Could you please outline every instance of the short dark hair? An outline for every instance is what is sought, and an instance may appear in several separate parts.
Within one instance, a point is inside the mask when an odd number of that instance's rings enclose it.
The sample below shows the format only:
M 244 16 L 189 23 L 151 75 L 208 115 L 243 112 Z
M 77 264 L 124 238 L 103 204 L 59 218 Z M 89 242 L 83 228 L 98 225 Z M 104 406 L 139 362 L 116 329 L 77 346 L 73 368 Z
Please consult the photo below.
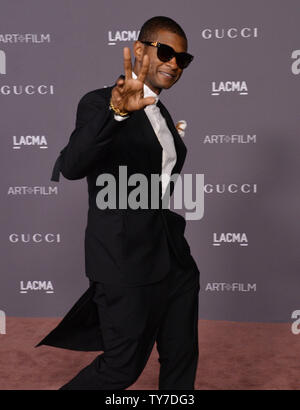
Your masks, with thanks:
M 155 16 L 146 21 L 142 26 L 138 37 L 138 41 L 153 41 L 153 33 L 157 33 L 159 30 L 163 29 L 177 34 L 185 39 L 187 44 L 187 38 L 185 33 L 179 24 L 172 19 L 168 17 L 162 16 Z

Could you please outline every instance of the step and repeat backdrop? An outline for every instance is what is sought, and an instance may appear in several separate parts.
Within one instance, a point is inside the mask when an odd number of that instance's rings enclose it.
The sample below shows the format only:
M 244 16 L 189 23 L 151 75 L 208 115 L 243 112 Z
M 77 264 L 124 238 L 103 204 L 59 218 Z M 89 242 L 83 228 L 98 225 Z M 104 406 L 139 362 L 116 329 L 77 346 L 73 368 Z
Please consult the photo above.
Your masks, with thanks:
M 66 145 L 74 128 L 77 104 L 82 96 L 89 91 L 112 85 L 123 71 L 123 46 L 132 48 L 143 22 L 156 15 L 165 15 L 177 21 L 185 31 L 188 38 L 188 51 L 196 57 L 173 88 L 159 95 L 175 121 L 184 119 L 188 122 L 184 140 L 188 150 L 183 174 L 204 175 L 204 213 L 200 219 L 187 220 L 186 237 L 200 270 L 199 319 L 251 322 L 294 322 L 293 329 L 297 334 L 300 314 L 299 238 L 300 82 L 300 50 L 299 1 L 257 0 L 146 1 L 114 2 L 90 0 L 15 1 L 1 0 L 0 29 L 1 176 L 1 242 L 0 317 L 62 317 L 88 286 L 84 261 L 84 233 L 87 220 L 88 200 L 86 179 L 71 181 L 62 176 L 59 183 L 50 181 L 53 166 L 60 150 Z M 184 210 L 175 211 L 184 215 Z

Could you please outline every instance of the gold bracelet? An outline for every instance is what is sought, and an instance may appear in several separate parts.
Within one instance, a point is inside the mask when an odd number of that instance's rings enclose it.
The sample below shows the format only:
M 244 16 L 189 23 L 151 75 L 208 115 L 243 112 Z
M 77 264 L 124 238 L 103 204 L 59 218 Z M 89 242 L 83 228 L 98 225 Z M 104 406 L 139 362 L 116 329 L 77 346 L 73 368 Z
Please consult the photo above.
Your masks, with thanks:
M 111 99 L 110 102 L 110 107 L 115 113 L 116 114 L 122 116 L 122 117 L 125 116 L 129 115 L 129 112 L 123 112 L 121 111 L 113 105 Z

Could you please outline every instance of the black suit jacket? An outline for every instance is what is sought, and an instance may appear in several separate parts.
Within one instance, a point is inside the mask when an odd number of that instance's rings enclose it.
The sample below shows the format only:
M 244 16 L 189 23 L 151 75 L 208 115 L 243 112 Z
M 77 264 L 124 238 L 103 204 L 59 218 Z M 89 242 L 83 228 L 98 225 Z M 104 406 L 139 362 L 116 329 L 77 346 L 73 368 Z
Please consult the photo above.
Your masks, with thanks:
M 127 166 L 128 179 L 133 173 L 143 173 L 150 183 L 151 174 L 161 174 L 162 158 L 162 148 L 144 110 L 134 111 L 127 120 L 119 122 L 114 119 L 114 113 L 109 108 L 112 86 L 89 92 L 83 96 L 79 102 L 77 110 L 76 126 L 67 144 L 56 161 L 51 180 L 58 181 L 60 171 L 65 178 L 72 180 L 87 178 L 89 200 L 88 219 L 85 234 L 85 260 L 86 274 L 91 280 L 128 286 L 137 286 L 159 281 L 167 274 L 170 266 L 170 255 L 168 244 L 172 247 L 180 265 L 188 267 L 195 264 L 190 254 L 190 249 L 184 237 L 186 221 L 182 216 L 168 209 L 156 209 L 114 209 L 100 210 L 96 204 L 96 195 L 102 187 L 95 185 L 98 174 L 109 173 L 115 176 L 118 193 L 119 175 L 119 165 Z M 177 157 L 172 173 L 179 174 L 183 166 L 187 150 L 165 106 L 158 100 L 158 106 L 173 136 Z M 171 194 L 175 187 L 171 184 Z

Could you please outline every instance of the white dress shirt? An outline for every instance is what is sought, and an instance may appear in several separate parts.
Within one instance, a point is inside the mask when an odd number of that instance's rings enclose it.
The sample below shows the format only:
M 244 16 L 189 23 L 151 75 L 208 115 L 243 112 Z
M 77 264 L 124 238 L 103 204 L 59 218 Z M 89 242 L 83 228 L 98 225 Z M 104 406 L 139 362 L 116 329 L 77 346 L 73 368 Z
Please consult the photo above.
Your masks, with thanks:
M 145 83 L 144 85 L 144 98 L 149 97 L 154 97 L 156 101 L 152 104 L 145 107 L 144 110 L 151 124 L 160 144 L 162 147 L 162 178 L 161 176 L 162 184 L 162 197 L 163 197 L 170 179 L 171 173 L 174 166 L 177 158 L 174 143 L 173 136 L 168 127 L 165 119 L 162 115 L 158 106 L 157 107 L 157 102 L 159 98 L 157 94 L 152 91 Z M 126 117 L 119 116 L 115 114 L 115 119 L 119 121 L 125 120 Z M 135 80 L 137 78 L 136 74 L 132 71 L 132 76 Z

